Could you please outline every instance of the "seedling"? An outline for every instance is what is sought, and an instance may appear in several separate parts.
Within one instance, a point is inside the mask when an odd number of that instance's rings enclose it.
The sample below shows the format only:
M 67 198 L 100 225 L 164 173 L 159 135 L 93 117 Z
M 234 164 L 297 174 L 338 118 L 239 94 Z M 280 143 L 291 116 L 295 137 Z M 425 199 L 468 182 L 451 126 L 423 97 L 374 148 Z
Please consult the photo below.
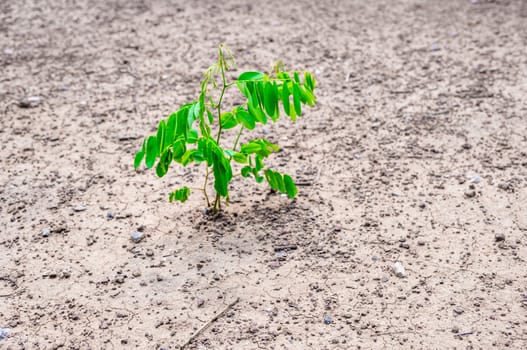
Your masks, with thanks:
M 260 72 L 250 71 L 240 74 L 236 80 L 228 82 L 225 74 L 235 66 L 234 58 L 226 47 L 219 45 L 219 60 L 205 71 L 201 86 L 201 90 L 197 101 L 186 104 L 159 123 L 156 134 L 146 137 L 143 142 L 142 147 L 135 155 L 134 167 L 138 168 L 143 160 L 147 168 L 155 167 L 156 175 L 163 178 L 172 162 L 186 166 L 192 163 L 203 163 L 206 168 L 204 182 L 202 188 L 192 188 L 203 193 L 208 207 L 212 207 L 213 213 L 221 209 L 222 198 L 229 202 L 229 183 L 234 178 L 231 162 L 242 164 L 240 175 L 245 178 L 252 177 L 260 184 L 265 179 L 271 188 L 293 198 L 297 195 L 297 189 L 291 176 L 265 167 L 263 161 L 273 153 L 279 150 L 278 146 L 265 139 L 256 139 L 240 144 L 240 139 L 244 130 L 253 130 L 259 124 L 267 124 L 269 120 L 276 122 L 280 116 L 280 105 L 287 116 L 294 122 L 302 113 L 302 105 L 313 107 L 316 101 L 314 94 L 316 83 L 314 77 L 308 72 L 286 72 L 281 64 L 277 64 L 270 75 Z M 237 87 L 244 97 L 246 102 L 224 112 L 226 93 L 233 87 Z M 183 187 L 170 192 L 169 201 L 185 202 L 190 194 L 191 188 Z M 222 146 L 222 137 L 225 131 L 238 128 L 233 147 Z M 212 175 L 215 198 L 211 204 L 207 191 Z

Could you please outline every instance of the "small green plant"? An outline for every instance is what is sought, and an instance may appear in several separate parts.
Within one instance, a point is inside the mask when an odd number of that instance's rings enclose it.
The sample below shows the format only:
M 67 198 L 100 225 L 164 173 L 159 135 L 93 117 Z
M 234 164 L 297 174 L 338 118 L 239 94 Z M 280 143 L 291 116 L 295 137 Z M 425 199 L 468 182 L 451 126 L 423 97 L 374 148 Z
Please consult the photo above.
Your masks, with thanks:
M 143 160 L 147 168 L 155 167 L 157 176 L 162 177 L 166 174 L 171 163 L 175 162 L 185 166 L 193 162 L 205 164 L 206 170 L 203 187 L 193 189 L 203 192 L 207 204 L 215 212 L 221 209 L 221 198 L 229 202 L 229 184 L 233 177 L 232 161 L 241 164 L 240 176 L 245 177 L 253 177 L 259 184 L 265 179 L 271 188 L 294 198 L 297 194 L 297 189 L 291 176 L 264 167 L 263 161 L 274 152 L 279 151 L 279 147 L 265 139 L 254 139 L 239 145 L 241 136 L 244 130 L 253 130 L 258 123 L 265 124 L 270 120 L 275 123 L 280 117 L 280 104 L 285 113 L 294 122 L 302 113 L 302 105 L 314 106 L 316 100 L 314 94 L 316 83 L 314 77 L 308 72 L 285 72 L 281 64 L 276 64 L 271 74 L 250 71 L 240 74 L 236 80 L 228 82 L 225 74 L 235 66 L 234 58 L 226 47 L 219 45 L 219 60 L 205 71 L 198 100 L 184 105 L 178 110 L 159 123 L 156 134 L 146 137 L 141 148 L 135 155 L 134 167 L 138 168 Z M 246 99 L 245 103 L 224 112 L 226 92 L 235 85 Z M 183 187 L 170 193 L 168 200 L 184 202 L 189 198 L 191 188 Z M 224 131 L 239 128 L 232 147 L 223 147 L 221 142 Z M 214 178 L 215 200 L 211 203 L 207 192 L 207 187 L 212 174 Z M 213 135 L 213 129 L 218 130 Z

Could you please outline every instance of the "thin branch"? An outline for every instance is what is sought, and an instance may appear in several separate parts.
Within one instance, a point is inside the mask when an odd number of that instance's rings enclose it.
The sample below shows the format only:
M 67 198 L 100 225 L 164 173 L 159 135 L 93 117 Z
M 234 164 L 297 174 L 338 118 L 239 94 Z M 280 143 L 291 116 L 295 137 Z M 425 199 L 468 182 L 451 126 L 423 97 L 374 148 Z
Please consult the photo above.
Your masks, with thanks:
M 184 344 L 180 346 L 179 350 L 183 350 L 186 347 L 200 335 L 206 330 L 216 321 L 224 315 L 237 303 L 239 302 L 239 298 L 236 298 L 233 302 L 228 305 L 219 313 L 207 322 L 190 337 Z

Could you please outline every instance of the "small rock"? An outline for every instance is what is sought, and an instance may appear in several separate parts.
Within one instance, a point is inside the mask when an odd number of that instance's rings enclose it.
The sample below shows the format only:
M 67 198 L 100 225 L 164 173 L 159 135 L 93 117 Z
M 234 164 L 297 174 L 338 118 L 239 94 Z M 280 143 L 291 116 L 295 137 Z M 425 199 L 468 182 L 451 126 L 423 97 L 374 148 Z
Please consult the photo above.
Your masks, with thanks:
M 131 234 L 131 239 L 134 243 L 138 243 L 144 239 L 144 235 L 143 233 L 139 231 L 136 231 Z
M 132 276 L 136 278 L 141 276 L 142 274 L 140 270 L 135 270 L 132 272 Z
M 502 182 L 498 184 L 498 188 L 504 191 L 512 191 L 513 189 L 513 185 L 507 182 Z
M 459 333 L 460 330 L 458 326 L 456 325 L 454 325 L 451 330 L 453 334 L 454 333 Z
M 42 236 L 45 237 L 49 237 L 51 234 L 51 230 L 48 226 L 46 229 L 45 227 L 42 231 Z
M 287 256 L 287 253 L 284 251 L 280 251 L 276 253 L 275 254 L 275 258 L 278 260 L 282 260 L 280 261 L 286 260 Z
M 160 282 L 164 280 L 164 277 L 163 276 L 158 274 L 157 276 L 156 274 L 156 279 L 159 283 Z
M 409 244 L 405 242 L 401 242 L 403 243 L 399 243 L 401 244 L 399 245 L 401 248 L 408 249 L 410 248 Z
M 39 106 L 41 102 L 41 98 L 38 96 L 28 96 L 30 97 L 23 98 L 23 99 L 19 101 L 18 106 L 21 108 L 34 108 Z
M 464 192 L 464 196 L 467 198 L 472 198 L 476 196 L 476 191 L 474 190 L 468 190 Z
M 59 276 L 62 279 L 67 279 L 71 277 L 71 272 L 67 270 L 62 270 Z
M 392 265 L 392 270 L 397 277 L 402 278 L 406 276 L 406 274 L 405 269 L 401 262 L 400 263 L 399 261 Z
M 420 203 L 418 204 L 420 205 L 418 205 L 420 209 L 425 209 L 426 207 L 426 203 L 422 202 Z
M 113 212 L 112 211 L 108 211 L 106 214 L 106 217 L 109 219 L 113 219 L 115 217 Z
M 90 236 L 86 237 L 88 247 L 89 246 L 93 245 L 96 241 L 96 239 L 93 235 L 88 235 Z
M 120 275 L 119 275 L 115 278 L 114 282 L 118 284 L 123 284 L 124 282 L 124 276 Z
M 437 43 L 433 43 L 430 48 L 430 51 L 434 52 L 435 51 L 439 51 L 441 49 L 439 45 Z
M 417 243 L 418 246 L 424 246 L 425 245 L 425 241 L 421 240 L 418 240 Z
M 470 182 L 474 184 L 479 184 L 482 180 L 482 178 L 480 176 L 476 175 L 477 176 L 473 176 L 468 179 L 469 181 Z
M 464 143 L 462 146 L 463 149 L 468 150 L 472 148 L 472 145 L 468 144 L 469 143 Z
M 197 307 L 200 308 L 204 306 L 205 300 L 203 299 L 198 299 L 197 303 Z
M 2 340 L 6 338 L 10 335 L 11 331 L 10 329 L 2 328 L 0 328 L 0 340 Z
M 147 249 L 146 254 L 146 256 L 151 257 L 155 254 L 154 253 L 153 250 L 149 249 Z
M 462 309 L 463 308 L 457 307 L 453 309 L 453 311 L 456 315 L 460 315 L 464 313 L 464 310 Z
M 497 242 L 501 242 L 505 240 L 505 235 L 502 233 L 496 233 L 495 236 L 495 241 Z
M 109 325 L 106 321 L 102 321 L 99 326 L 99 330 L 100 329 L 104 330 L 109 328 Z
M 73 211 L 76 212 L 81 212 L 86 210 L 87 208 L 84 204 L 80 204 L 73 207 Z
M 332 318 L 329 316 L 325 316 L 324 318 L 324 322 L 327 326 L 328 325 L 332 323 Z

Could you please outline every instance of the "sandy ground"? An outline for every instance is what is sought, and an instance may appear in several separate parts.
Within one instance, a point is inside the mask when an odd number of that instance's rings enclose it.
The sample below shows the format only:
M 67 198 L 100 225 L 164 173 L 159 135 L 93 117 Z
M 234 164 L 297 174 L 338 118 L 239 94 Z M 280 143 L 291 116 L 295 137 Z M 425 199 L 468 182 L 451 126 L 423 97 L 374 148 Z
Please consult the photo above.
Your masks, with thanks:
M 0 169 L 0 328 L 11 329 L 8 337 L 0 341 L 0 349 L 176 349 L 230 303 L 239 300 L 186 348 L 209 349 L 526 349 L 527 339 L 527 5 L 520 0 L 428 1 L 148 1 L 0 0 Z M 240 178 L 233 182 L 231 206 L 215 221 L 203 214 L 203 198 L 195 193 L 185 205 L 167 203 L 167 193 L 182 184 L 198 185 L 204 172 L 200 167 L 174 168 L 160 181 L 152 171 L 134 172 L 131 159 L 143 136 L 154 130 L 159 119 L 196 97 L 202 71 L 216 59 L 216 45 L 227 42 L 243 70 L 267 70 L 277 58 L 291 68 L 311 70 L 318 77 L 318 106 L 293 125 L 286 120 L 254 131 L 253 136 L 265 136 L 284 147 L 269 163 L 294 175 L 303 185 L 295 202 L 269 192 L 267 187 Z M 391 267 L 397 260 L 407 269 L 405 278 L 395 276 Z M 146 238 L 138 244 L 130 241 L 131 232 L 141 229 Z M 279 251 L 283 244 L 296 245 L 295 250 Z

